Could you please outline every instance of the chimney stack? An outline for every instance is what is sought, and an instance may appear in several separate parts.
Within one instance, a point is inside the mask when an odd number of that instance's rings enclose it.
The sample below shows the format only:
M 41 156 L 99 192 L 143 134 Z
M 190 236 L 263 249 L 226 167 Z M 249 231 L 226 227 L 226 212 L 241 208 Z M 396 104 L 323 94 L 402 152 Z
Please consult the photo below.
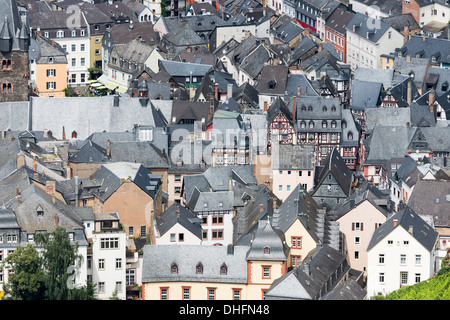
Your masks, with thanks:
M 435 90 L 432 88 L 429 92 L 429 100 L 430 112 L 433 112 L 433 105 L 435 101 Z
M 219 101 L 218 85 L 216 82 L 215 84 L 215 97 L 216 101 Z
M 264 208 L 263 204 L 260 204 L 260 213 L 263 212 Z
M 62 138 L 63 140 L 67 140 L 66 139 L 65 127 L 63 125 Z
M 295 123 L 296 119 L 296 96 L 294 96 L 292 102 L 293 100 L 293 107 L 292 112 L 293 120 Z
M 233 86 L 232 84 L 228 84 L 227 87 L 227 99 L 228 99 L 232 98 L 232 94 Z
M 301 93 L 301 86 L 297 86 L 297 96 L 300 97 Z
M 110 141 L 108 138 L 107 143 L 106 156 L 109 157 L 110 157 Z
M 412 88 L 411 81 L 409 78 L 407 85 L 407 101 L 408 105 L 410 105 L 412 101 Z
M 2 125 L 2 140 L 4 140 L 5 136 L 5 127 L 3 123 Z
M 396 227 L 398 223 L 398 221 L 399 220 L 395 219 L 393 221 L 393 226 Z

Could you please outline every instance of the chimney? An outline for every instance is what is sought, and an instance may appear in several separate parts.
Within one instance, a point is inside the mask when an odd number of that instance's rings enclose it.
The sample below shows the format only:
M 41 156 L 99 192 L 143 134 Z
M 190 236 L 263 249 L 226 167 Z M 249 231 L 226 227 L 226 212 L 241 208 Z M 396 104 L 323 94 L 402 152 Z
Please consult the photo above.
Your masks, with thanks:
M 260 213 L 263 212 L 264 208 L 263 204 L 260 204 Z
M 56 185 L 55 181 L 46 181 L 45 183 L 46 193 L 50 195 L 54 196 L 55 190 L 56 189 Z
M 194 99 L 195 95 L 195 88 L 194 86 L 190 86 L 189 89 L 189 99 L 192 101 Z
M 34 156 L 33 159 L 33 170 L 36 170 L 36 156 Z
M 232 180 L 230 177 L 229 182 L 229 191 L 232 191 Z
M 427 36 L 423 35 L 423 39 L 422 39 L 424 43 L 426 41 L 426 37 Z
M 5 136 L 5 127 L 3 123 L 2 125 L 2 140 L 4 140 Z
M 398 221 L 399 220 L 395 219 L 393 221 L 393 226 L 396 227 L 398 223 Z
M 410 234 L 413 234 L 413 226 L 409 226 L 409 230 L 408 230 Z
M 215 84 L 215 97 L 216 101 L 219 101 L 218 85 L 216 82 Z
M 410 55 L 406 55 L 406 62 L 409 63 L 411 62 L 411 56 Z
M 227 87 L 227 99 L 228 99 L 232 98 L 232 94 L 233 86 L 232 84 L 228 84 Z
M 412 89 L 411 80 L 408 80 L 407 87 L 407 101 L 408 105 L 410 105 L 412 101 Z
M 56 213 L 54 219 L 55 217 L 55 225 L 58 226 L 59 222 L 59 218 L 57 214 Z
M 46 138 L 48 137 L 48 130 L 46 129 L 44 129 L 43 133 L 43 137 Z
M 106 155 L 108 157 L 110 157 L 110 141 L 108 138 L 107 142 Z
M 62 139 L 65 140 L 66 140 L 66 137 L 65 128 L 63 125 L 62 135 Z
M 277 202 L 275 198 L 272 200 L 273 205 L 273 209 L 277 209 Z
M 52 47 L 54 47 L 54 40 L 52 40 Z
M 292 102 L 293 100 L 293 107 L 292 112 L 293 120 L 295 123 L 296 119 L 296 98 L 294 95 Z
M 429 100 L 430 112 L 433 112 L 433 105 L 435 101 L 435 90 L 432 88 L 429 92 Z
M 268 105 L 267 101 L 264 101 L 264 111 L 267 111 L 268 107 Z
M 297 86 L 297 97 L 300 97 L 301 93 L 301 86 Z
M 75 207 L 78 207 L 78 175 L 75 175 L 74 179 L 75 181 Z

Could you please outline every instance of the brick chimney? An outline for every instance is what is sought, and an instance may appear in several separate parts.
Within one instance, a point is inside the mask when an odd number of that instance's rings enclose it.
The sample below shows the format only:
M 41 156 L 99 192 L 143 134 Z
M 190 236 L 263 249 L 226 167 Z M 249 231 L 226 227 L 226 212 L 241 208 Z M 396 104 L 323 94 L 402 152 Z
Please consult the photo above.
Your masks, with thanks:
M 293 120 L 295 123 L 296 119 L 296 96 L 294 96 L 292 102 L 293 100 L 293 107 L 292 112 Z
M 110 141 L 108 138 L 107 142 L 106 155 L 108 157 L 110 157 L 110 150 L 111 152 L 110 147 Z

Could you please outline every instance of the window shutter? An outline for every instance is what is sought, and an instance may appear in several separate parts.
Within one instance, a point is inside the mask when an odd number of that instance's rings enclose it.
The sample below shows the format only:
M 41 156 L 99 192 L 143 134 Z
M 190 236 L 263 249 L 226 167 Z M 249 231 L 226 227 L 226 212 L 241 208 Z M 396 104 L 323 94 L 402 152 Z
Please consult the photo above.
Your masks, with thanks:
M 375 223 L 375 229 L 377 229 L 378 225 L 378 223 Z
M 352 226 L 352 231 L 356 230 L 355 229 L 355 224 L 353 221 Z
M 56 76 L 56 69 L 53 69 L 53 76 L 57 77 Z
M 47 69 L 46 71 L 47 75 L 48 78 L 49 76 L 49 71 L 51 70 Z M 48 87 L 47 88 L 48 90 Z
M 363 231 L 363 223 L 361 221 L 361 229 L 359 230 Z
M 49 82 L 46 83 L 46 88 L 49 89 Z M 48 69 L 47 72 L 48 74 Z

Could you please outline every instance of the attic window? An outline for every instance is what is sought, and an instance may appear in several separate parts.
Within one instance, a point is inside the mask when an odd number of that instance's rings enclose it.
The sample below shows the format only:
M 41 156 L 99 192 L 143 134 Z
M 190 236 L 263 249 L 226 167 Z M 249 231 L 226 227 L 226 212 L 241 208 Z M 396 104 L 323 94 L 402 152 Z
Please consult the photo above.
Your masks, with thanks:
M 323 106 L 322 110 L 323 112 L 327 112 L 327 107 L 325 106 Z
M 265 248 L 264 246 L 264 254 L 270 254 L 270 247 L 266 246 Z
M 313 110 L 312 106 L 309 106 L 308 108 L 308 112 L 312 112 Z
M 78 132 L 74 131 L 72 133 L 72 138 L 76 138 L 75 139 L 77 138 L 77 133 Z
M 203 274 L 203 268 L 202 264 L 198 264 L 196 267 L 196 274 Z
M 353 135 L 350 131 L 348 134 L 348 140 L 353 140 Z
M 171 267 L 171 273 L 174 274 L 178 274 L 178 268 L 176 264 L 173 264 Z
M 306 112 L 306 107 L 303 105 L 301 108 L 301 112 Z
M 44 215 L 44 211 L 40 205 L 39 205 L 36 210 L 37 216 L 42 216 Z
M 220 269 L 220 275 L 227 275 L 227 267 L 224 265 L 222 265 Z
M 274 89 L 276 87 L 277 81 L 275 79 L 271 79 L 268 83 L 269 89 Z

